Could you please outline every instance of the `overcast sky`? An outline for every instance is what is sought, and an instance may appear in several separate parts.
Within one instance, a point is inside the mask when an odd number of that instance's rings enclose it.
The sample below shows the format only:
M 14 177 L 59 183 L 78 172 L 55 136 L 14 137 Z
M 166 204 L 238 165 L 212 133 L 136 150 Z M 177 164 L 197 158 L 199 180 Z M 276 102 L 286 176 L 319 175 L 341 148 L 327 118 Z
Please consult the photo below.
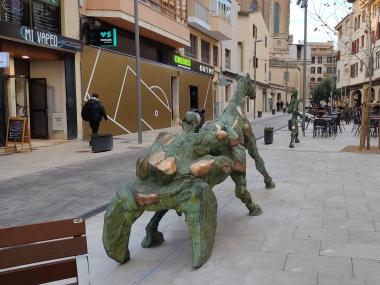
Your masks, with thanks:
M 331 41 L 332 40 L 336 41 L 336 37 L 330 29 L 333 29 L 338 22 L 350 12 L 351 5 L 344 0 L 308 0 L 309 4 L 308 11 L 308 29 L 307 40 L 311 42 Z M 304 37 L 303 31 L 304 27 L 304 9 L 303 9 L 296 5 L 296 0 L 291 0 L 290 23 L 290 34 L 292 34 L 294 38 L 293 42 L 297 44 L 299 40 L 303 41 Z M 324 26 L 323 22 L 318 19 L 318 15 L 324 22 L 328 24 L 329 29 Z

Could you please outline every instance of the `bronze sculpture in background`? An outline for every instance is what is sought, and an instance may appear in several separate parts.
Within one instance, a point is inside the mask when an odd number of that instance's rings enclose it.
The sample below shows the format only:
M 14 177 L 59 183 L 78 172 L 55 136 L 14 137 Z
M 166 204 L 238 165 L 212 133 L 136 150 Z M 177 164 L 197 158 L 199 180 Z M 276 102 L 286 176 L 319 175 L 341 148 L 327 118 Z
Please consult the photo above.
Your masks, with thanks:
M 291 100 L 289 104 L 287 112 L 289 113 L 287 114 L 291 114 L 291 118 L 289 121 L 289 129 L 291 132 L 291 139 L 290 143 L 289 148 L 294 148 L 294 143 L 298 143 L 300 142 L 299 138 L 298 117 L 302 118 L 303 116 L 298 110 L 298 106 L 300 102 L 297 98 L 298 94 L 296 90 L 295 90 L 291 96 Z

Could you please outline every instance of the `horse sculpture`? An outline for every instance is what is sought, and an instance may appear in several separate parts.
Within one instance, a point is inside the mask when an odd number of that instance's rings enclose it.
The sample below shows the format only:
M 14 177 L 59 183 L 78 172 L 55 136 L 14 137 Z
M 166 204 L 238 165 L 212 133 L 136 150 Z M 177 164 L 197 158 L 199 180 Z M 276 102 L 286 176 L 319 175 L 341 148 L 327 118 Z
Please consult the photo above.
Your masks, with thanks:
M 137 161 L 135 181 L 125 185 L 119 190 L 106 211 L 103 232 L 103 244 L 108 255 L 117 261 L 122 263 L 130 259 L 128 247 L 131 226 L 138 217 L 145 211 L 157 211 L 145 229 L 147 234 L 142 243 L 142 247 L 151 247 L 164 242 L 163 234 L 158 231 L 159 222 L 169 209 L 174 209 L 180 214 L 184 213 L 192 239 L 193 267 L 199 267 L 206 262 L 210 255 L 213 246 L 216 228 L 217 210 L 217 202 L 212 188 L 231 176 L 236 186 L 235 191 L 236 195 L 247 207 L 251 216 L 262 214 L 260 207 L 253 202 L 251 196 L 246 188 L 246 160 L 245 147 L 255 160 L 257 169 L 264 175 L 264 179 L 267 188 L 271 188 L 275 185 L 265 169 L 263 161 L 257 152 L 256 141 L 251 129 L 249 122 L 243 113 L 245 100 L 245 95 L 254 100 L 255 94 L 249 75 L 239 80 L 233 99 L 230 104 L 219 119 L 208 123 L 198 130 L 200 123 L 200 117 L 197 113 L 188 112 L 182 124 L 184 132 L 174 135 L 161 133 L 151 147 L 149 153 Z

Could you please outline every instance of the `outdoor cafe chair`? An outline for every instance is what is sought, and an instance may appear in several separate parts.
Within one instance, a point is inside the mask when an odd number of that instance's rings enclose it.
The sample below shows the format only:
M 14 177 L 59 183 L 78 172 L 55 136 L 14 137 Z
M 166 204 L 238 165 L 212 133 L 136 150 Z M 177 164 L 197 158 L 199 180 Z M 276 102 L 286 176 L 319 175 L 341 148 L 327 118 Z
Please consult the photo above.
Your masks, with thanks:
M 315 119 L 313 123 L 313 138 L 320 134 L 325 136 L 325 138 L 327 137 L 328 129 L 328 123 L 326 120 L 322 119 Z

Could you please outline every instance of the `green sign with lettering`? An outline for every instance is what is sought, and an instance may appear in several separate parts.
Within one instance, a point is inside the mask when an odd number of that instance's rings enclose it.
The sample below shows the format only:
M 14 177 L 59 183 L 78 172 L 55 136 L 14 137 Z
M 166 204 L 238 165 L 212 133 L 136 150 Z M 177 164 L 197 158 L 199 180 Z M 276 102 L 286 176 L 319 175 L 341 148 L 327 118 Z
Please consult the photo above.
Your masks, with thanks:
M 215 70 L 216 69 L 212 66 L 184 57 L 178 54 L 173 54 L 172 60 L 171 64 L 177 67 L 191 71 L 203 74 L 210 76 L 214 76 Z
M 192 64 L 192 61 L 190 59 L 183 57 L 179 55 L 174 55 L 174 62 L 178 65 L 186 67 L 191 68 Z

